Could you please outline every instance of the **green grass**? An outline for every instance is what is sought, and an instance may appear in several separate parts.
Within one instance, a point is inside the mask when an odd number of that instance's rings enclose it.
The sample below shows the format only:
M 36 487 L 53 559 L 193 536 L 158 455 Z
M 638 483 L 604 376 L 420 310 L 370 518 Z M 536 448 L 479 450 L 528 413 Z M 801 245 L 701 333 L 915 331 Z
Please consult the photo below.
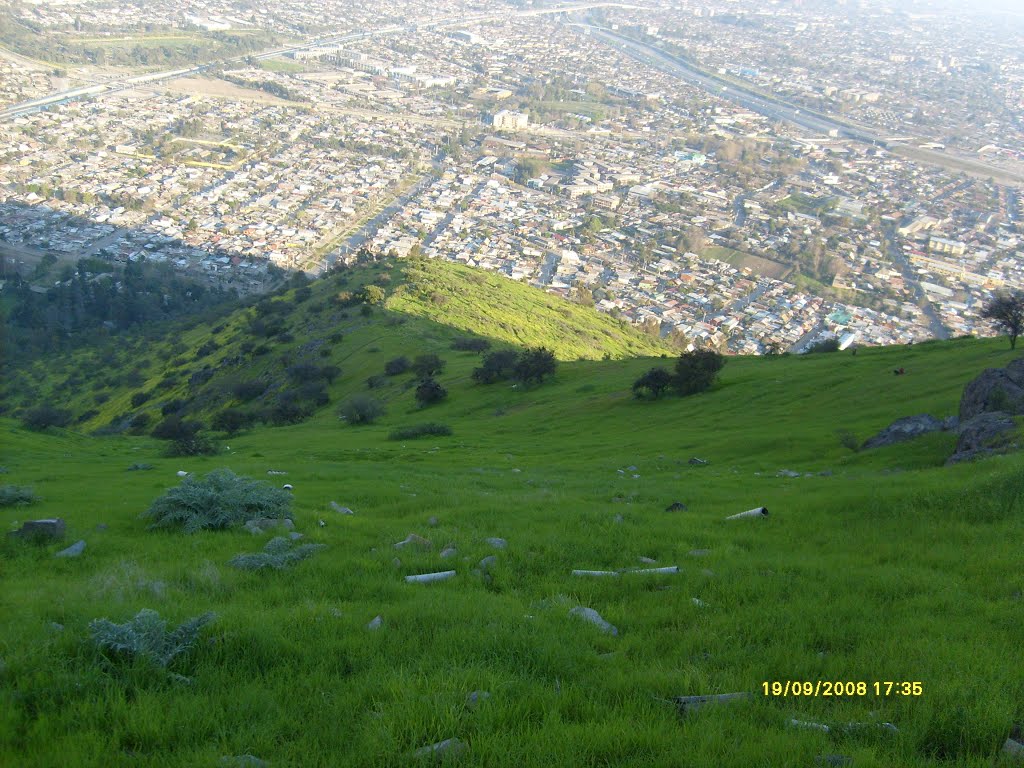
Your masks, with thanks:
M 1024 461 L 1016 454 L 945 468 L 956 437 L 941 433 L 901 446 L 856 453 L 841 446 L 835 430 L 850 429 L 862 440 L 902 415 L 955 413 L 966 380 L 1012 359 L 1004 340 L 962 340 L 810 357 L 730 358 L 714 390 L 691 398 L 635 402 L 628 388 L 655 360 L 563 361 L 553 382 L 530 389 L 473 385 L 468 375 L 479 356 L 447 351 L 446 402 L 420 410 L 401 376 L 373 395 L 386 398 L 389 412 L 372 426 L 345 427 L 329 405 L 305 424 L 236 435 L 218 457 L 166 460 L 161 442 L 145 437 L 90 438 L 68 430 L 36 435 L 0 419 L 3 481 L 36 489 L 36 505 L 0 509 L 0 524 L 58 515 L 68 522 L 67 542 L 40 547 L 0 540 L 0 765 L 206 766 L 226 755 L 254 754 L 277 766 L 410 765 L 413 750 L 455 736 L 469 745 L 459 764 L 486 766 L 808 766 L 821 754 L 850 754 L 858 766 L 989 766 L 1013 723 L 1024 720 L 1024 681 L 1020 659 Z M 285 572 L 244 572 L 227 566 L 232 556 L 260 550 L 275 533 L 149 531 L 139 515 L 185 471 L 204 474 L 217 467 L 293 488 L 296 528 L 325 550 Z M 343 373 L 330 389 L 334 401 L 364 390 L 363 379 L 395 354 L 433 352 L 461 333 L 423 319 L 439 306 L 410 290 L 388 301 L 392 312 L 420 313 L 402 324 L 383 311 L 345 327 Z M 125 622 L 144 608 L 156 609 L 172 626 L 211 610 L 218 615 L 189 654 L 176 658 L 167 671 L 192 678 L 184 685 L 139 664 L 111 664 L 88 642 L 90 620 Z M 922 697 L 765 698 L 765 680 L 922 681 Z M 679 718 L 668 697 L 749 690 L 755 698 Z M 585 579 L 569 575 L 572 570 L 639 567 L 641 556 L 681 568 L 679 574 Z M 889 721 L 900 730 L 831 735 L 789 727 L 790 718 L 827 723 Z M 404 443 L 387 439 L 394 429 L 427 420 L 451 426 L 453 435 Z M 595 608 L 621 632 L 609 637 L 567 615 L 576 604 Z M 456 578 L 435 584 L 406 584 L 404 575 L 454 568 Z M 81 558 L 54 560 L 52 552 L 81 537 L 89 543 Z M 725 522 L 725 516 L 762 504 L 769 518 Z M 433 541 L 429 550 L 392 548 L 411 532 Z M 485 320 L 453 305 L 449 317 L 480 328 Z M 498 556 L 488 578 L 474 571 L 481 557 Z M 466 706 L 467 693 L 490 691 L 481 705 Z M 538 315 L 532 333 L 557 336 Z M 355 510 L 351 517 L 329 509 L 331 500 Z M 507 538 L 509 548 L 496 551 L 485 538 Z M 207 338 L 199 330 L 183 336 L 190 346 Z M 154 465 L 149 472 L 126 471 L 139 461 Z M 777 478 L 780 468 L 813 475 Z M 688 511 L 665 512 L 678 499 Z M 460 269 L 436 273 L 456 281 Z M 449 543 L 458 555 L 438 557 Z M 365 628 L 379 614 L 382 628 Z

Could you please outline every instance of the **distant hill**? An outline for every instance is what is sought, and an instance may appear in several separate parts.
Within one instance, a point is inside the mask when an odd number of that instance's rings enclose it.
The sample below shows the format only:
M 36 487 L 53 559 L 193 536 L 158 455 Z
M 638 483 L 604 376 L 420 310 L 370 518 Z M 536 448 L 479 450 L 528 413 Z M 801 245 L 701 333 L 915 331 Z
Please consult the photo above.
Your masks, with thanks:
M 382 374 L 385 362 L 395 357 L 434 353 L 453 359 L 451 369 L 467 376 L 480 356 L 453 351 L 452 344 L 459 338 L 478 337 L 498 346 L 546 346 L 562 360 L 652 356 L 673 351 L 665 341 L 645 335 L 627 323 L 508 279 L 446 262 L 424 260 L 380 263 L 353 268 L 307 283 L 299 280 L 245 308 L 214 314 L 216 309 L 169 324 L 144 326 L 109 336 L 103 328 L 82 333 L 94 334 L 97 342 L 67 353 L 44 355 L 11 371 L 0 393 L 0 407 L 15 417 L 45 402 L 70 413 L 68 425 L 77 430 L 146 433 L 170 413 L 207 424 L 215 414 L 230 407 L 275 425 L 300 421 L 331 402 L 367 389 L 367 379 Z M 363 299 L 367 285 L 379 288 L 372 304 Z M 378 396 L 394 397 L 390 378 Z

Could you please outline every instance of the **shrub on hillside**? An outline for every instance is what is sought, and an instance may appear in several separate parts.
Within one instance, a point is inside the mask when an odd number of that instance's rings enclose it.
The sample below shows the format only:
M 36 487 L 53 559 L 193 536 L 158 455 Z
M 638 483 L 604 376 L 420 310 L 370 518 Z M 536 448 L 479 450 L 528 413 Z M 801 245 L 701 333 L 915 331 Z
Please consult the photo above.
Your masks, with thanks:
M 140 391 L 133 394 L 130 400 L 132 407 L 136 408 L 144 404 L 151 398 L 152 394 L 151 392 L 144 391 Z
M 451 346 L 453 350 L 462 351 L 467 351 L 479 353 L 483 353 L 490 349 L 491 345 L 490 341 L 483 338 L 465 337 L 454 340 Z
M 448 394 L 447 390 L 434 378 L 428 377 L 420 382 L 416 389 L 415 396 L 420 405 L 423 407 L 440 402 L 446 398 Z
M 401 356 L 385 362 L 384 371 L 387 376 L 395 376 L 400 375 L 408 371 L 411 365 L 409 359 L 403 356 Z
M 474 369 L 471 377 L 477 382 L 483 384 L 490 384 L 511 378 L 519 355 L 513 350 L 500 350 L 486 355 L 483 360 L 482 366 Z
M 281 570 L 309 557 L 314 553 L 325 548 L 324 544 L 299 544 L 295 541 L 282 537 L 275 537 L 266 544 L 262 552 L 237 555 L 229 561 L 229 565 L 245 570 L 261 570 L 267 568 Z
M 417 356 L 412 364 L 412 369 L 417 376 L 424 377 L 431 377 L 443 371 L 445 366 L 445 361 L 435 354 L 426 354 Z
M 835 352 L 839 350 L 839 340 L 836 338 L 830 338 L 812 344 L 806 351 L 806 354 L 824 353 L 831 352 Z
M 28 505 L 36 502 L 36 496 L 31 488 L 13 485 L 0 486 L 0 507 Z
M 42 431 L 50 427 L 64 427 L 71 422 L 72 415 L 69 411 L 52 407 L 48 405 L 44 405 L 29 410 L 23 418 L 22 423 L 25 428 L 35 431 Z
M 364 287 L 361 293 L 362 299 L 369 305 L 382 304 L 385 299 L 385 292 L 380 286 L 370 284 Z
M 364 395 L 356 395 L 343 403 L 339 409 L 339 415 L 352 425 L 370 424 L 385 413 L 384 405 L 374 398 Z
M 150 609 L 142 609 L 134 618 L 122 624 L 116 624 L 105 618 L 93 620 L 89 625 L 92 642 L 101 650 L 118 659 L 129 661 L 139 658 L 145 658 L 164 669 L 177 657 L 193 648 L 198 640 L 200 630 L 216 617 L 212 612 L 188 620 L 173 630 L 168 630 L 166 621 L 162 619 L 157 612 Z
M 201 479 L 190 476 L 186 477 L 179 486 L 171 489 L 160 497 L 140 517 L 151 521 L 150 528 L 182 527 L 188 533 L 206 529 L 222 529 L 255 518 L 291 518 L 291 493 L 236 474 L 226 468 L 218 468 Z
M 250 412 L 232 408 L 229 408 L 221 411 L 213 417 L 211 424 L 212 428 L 226 433 L 230 436 L 234 435 L 240 431 L 248 428 L 255 422 L 255 414 Z
M 697 350 L 680 355 L 675 367 L 674 386 L 680 395 L 687 396 L 705 391 L 711 387 L 720 371 L 725 364 L 725 358 L 720 354 L 711 350 Z
M 151 413 L 143 412 L 133 416 L 130 422 L 128 430 L 132 435 L 141 435 L 145 433 L 149 427 L 152 420 Z
M 406 440 L 432 436 L 448 436 L 452 434 L 451 428 L 447 425 L 434 423 L 427 423 L 416 425 L 394 429 L 388 436 L 388 440 Z
M 214 442 L 204 435 L 197 434 L 172 441 L 163 454 L 168 458 L 209 455 L 217 454 L 217 446 Z
M 153 437 L 166 440 L 177 440 L 186 439 L 195 436 L 203 426 L 200 422 L 192 420 L 184 420 L 176 414 L 171 414 L 158 423 L 151 433 Z
M 387 384 L 387 377 L 380 375 L 372 375 L 366 379 L 366 384 L 369 389 L 374 389 L 382 387 Z
M 519 381 L 525 384 L 536 383 L 541 383 L 546 377 L 555 373 L 557 364 L 554 354 L 551 350 L 543 347 L 526 349 L 518 357 L 514 370 L 514 377 Z
M 634 396 L 640 399 L 658 399 L 673 385 L 673 375 L 662 367 L 656 367 L 649 370 L 634 382 L 632 389 Z

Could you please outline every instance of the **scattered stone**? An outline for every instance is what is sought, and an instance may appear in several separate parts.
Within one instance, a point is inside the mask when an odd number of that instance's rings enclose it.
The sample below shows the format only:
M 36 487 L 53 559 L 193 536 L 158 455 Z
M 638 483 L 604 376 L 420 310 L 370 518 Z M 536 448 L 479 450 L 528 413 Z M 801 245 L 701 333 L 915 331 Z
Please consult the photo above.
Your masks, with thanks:
M 176 472 L 176 475 L 181 478 L 187 477 L 189 475 L 188 471 L 180 470 Z
M 701 608 L 706 607 L 707 604 L 698 598 L 692 597 L 692 602 L 695 606 Z
M 673 503 L 668 506 L 665 510 L 666 512 L 687 511 L 688 508 L 686 504 L 678 501 L 674 501 Z
M 822 766 L 831 766 L 837 768 L 843 766 L 851 766 L 854 762 L 852 757 L 836 754 L 829 755 L 820 755 L 815 757 L 815 765 Z
M 750 698 L 751 694 L 748 692 L 738 692 L 725 694 L 709 695 L 683 696 L 673 697 L 672 701 L 679 709 L 680 714 L 684 715 L 689 714 L 709 704 L 720 704 L 729 703 Z
M 776 473 L 776 477 L 786 477 L 793 478 L 800 477 L 800 473 L 791 470 L 785 469 L 781 469 Z
M 709 464 L 709 460 L 702 459 L 695 457 L 691 457 L 688 462 L 691 465 L 700 466 Z
M 304 534 L 297 532 L 293 531 L 289 533 L 288 538 L 294 541 L 304 538 Z
M 432 542 L 429 540 L 412 533 L 410 533 L 405 539 L 394 544 L 394 548 L 399 549 L 409 546 L 412 546 L 421 549 L 428 549 L 432 547 Z
M 713 571 L 709 569 L 703 569 L 701 572 L 703 576 L 710 578 L 713 578 L 715 575 Z
M 437 759 L 460 756 L 468 748 L 466 744 L 457 738 L 449 738 L 437 743 L 416 750 L 414 756 L 418 758 L 431 757 Z
M 341 505 L 334 501 L 331 501 L 329 505 L 332 510 L 340 514 L 350 515 L 354 515 L 354 511 L 347 507 Z
M 627 471 L 634 472 L 635 472 L 639 469 L 634 465 L 630 465 L 632 466 L 627 467 Z
M 954 464 L 992 453 L 1006 445 L 1009 435 L 1005 434 L 1015 428 L 1015 422 L 1008 413 L 993 411 L 979 414 L 961 424 L 958 430 L 959 435 L 955 454 L 947 460 L 946 464 Z
M 905 417 L 895 421 L 874 436 L 870 438 L 862 445 L 862 449 L 870 449 L 894 444 L 912 439 L 924 434 L 943 430 L 943 422 L 935 417 L 928 414 L 921 414 L 915 416 Z
M 80 556 L 84 551 L 87 543 L 83 540 L 79 540 L 65 549 L 55 553 L 55 557 L 71 558 Z
M 833 471 L 829 469 L 819 471 L 818 475 L 824 477 L 828 477 L 833 475 Z
M 293 485 L 289 483 L 287 483 L 282 486 L 283 490 L 289 491 L 289 492 L 293 490 Z
M 791 719 L 788 723 L 794 727 L 809 730 L 818 730 L 824 733 L 831 733 L 831 729 L 828 725 L 807 721 L 803 721 L 795 719 Z
M 225 756 L 220 759 L 219 764 L 225 768 L 269 768 L 270 763 L 266 761 L 249 754 L 237 756 Z
M 667 566 L 663 567 L 643 569 L 630 569 L 625 571 L 626 573 L 635 574 L 642 574 L 646 575 L 655 574 L 675 574 L 679 572 L 678 566 Z
M 483 701 L 488 699 L 492 696 L 489 692 L 481 690 L 476 690 L 468 694 L 466 700 L 468 705 L 474 706 Z
M 743 512 L 735 514 L 724 519 L 729 520 L 756 517 L 767 517 L 769 513 L 767 507 L 762 506 Z
M 573 569 L 571 573 L 573 576 L 596 577 L 617 577 L 620 575 L 618 571 L 593 570 Z
M 395 568 L 400 568 L 402 563 L 400 559 L 396 557 L 396 558 L 393 559 L 392 563 Z
M 507 541 L 505 539 L 498 537 L 492 537 L 485 539 L 485 543 L 486 543 L 497 549 L 502 550 L 506 549 L 508 545 Z
M 268 469 L 267 474 L 273 476 L 283 475 L 287 475 L 286 471 L 273 470 L 269 470 Z
M 517 468 L 513 468 L 511 471 L 511 472 L 516 473 L 520 473 L 521 471 L 521 470 Z
M 101 523 L 96 526 L 96 531 L 106 531 L 109 527 L 106 523 Z
M 50 628 L 55 631 L 59 632 L 64 630 L 64 625 L 57 622 L 50 622 Z
M 428 583 L 450 579 L 456 575 L 456 571 L 452 570 L 448 571 L 430 573 L 406 576 L 404 580 L 408 583 Z
M 1017 358 L 1002 369 L 987 369 L 965 386 L 960 403 L 959 416 L 961 422 L 969 420 L 983 412 L 1005 411 L 1015 415 L 1024 412 L 1024 358 Z
M 64 537 L 66 529 L 65 521 L 60 518 L 25 521 L 19 530 L 9 533 L 9 536 L 28 539 L 45 540 L 57 540 Z
M 582 606 L 578 606 L 573 608 L 569 611 L 569 615 L 577 617 L 598 627 L 602 632 L 616 636 L 619 634 L 619 630 L 613 625 L 608 622 L 595 610 L 591 608 Z
M 440 558 L 445 559 L 455 556 L 457 553 L 457 549 L 453 546 L 449 545 L 443 549 L 440 553 Z
M 640 477 L 640 475 L 638 474 L 634 474 L 632 475 L 633 479 L 639 479 Z
M 257 535 L 276 528 L 282 527 L 289 531 L 294 529 L 294 525 L 293 521 L 287 518 L 257 518 L 246 522 L 244 526 L 250 533 Z
M 624 517 L 620 514 L 616 514 L 613 518 L 613 523 L 618 524 L 620 524 L 624 522 Z
M 706 556 L 710 554 L 710 549 L 695 549 L 688 552 L 688 556 L 695 557 L 701 557 Z
M 647 564 L 653 564 L 657 562 L 655 559 L 644 556 L 638 558 L 640 562 Z
M 377 630 L 383 626 L 383 620 L 381 615 L 378 615 L 373 619 L 366 625 L 368 630 Z
M 428 519 L 427 523 L 429 527 L 436 527 L 439 525 L 439 521 L 436 516 L 432 516 Z
M 490 555 L 485 557 L 479 562 L 478 567 L 485 571 L 489 570 L 491 567 L 497 563 L 497 557 L 494 555 Z
M 622 469 L 618 469 L 617 472 L 618 474 L 625 475 L 625 470 Z

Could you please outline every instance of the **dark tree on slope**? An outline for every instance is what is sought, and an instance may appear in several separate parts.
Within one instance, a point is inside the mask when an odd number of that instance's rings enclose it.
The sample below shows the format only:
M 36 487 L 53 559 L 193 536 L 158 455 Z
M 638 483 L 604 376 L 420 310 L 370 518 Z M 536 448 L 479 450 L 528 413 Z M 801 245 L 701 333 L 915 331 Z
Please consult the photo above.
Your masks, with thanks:
M 488 354 L 484 357 L 482 366 L 474 369 L 472 375 L 473 380 L 482 384 L 492 384 L 498 381 L 510 378 L 513 374 L 518 356 L 514 350 L 500 350 Z
M 721 369 L 725 364 L 725 359 L 722 355 L 710 350 L 696 350 L 681 355 L 676 364 L 675 370 L 674 385 L 680 395 L 685 396 L 705 391 L 711 387 Z
M 632 389 L 635 396 L 639 399 L 657 399 L 673 385 L 673 375 L 663 368 L 656 367 L 649 370 L 633 383 Z
M 543 347 L 526 349 L 519 356 L 514 369 L 514 375 L 517 380 L 524 383 L 541 383 L 546 377 L 555 373 L 557 364 L 554 354 L 551 350 Z
M 436 374 L 442 372 L 445 366 L 445 361 L 435 354 L 424 354 L 416 357 L 412 365 L 413 370 L 419 377 L 431 377 Z
M 1024 331 L 1024 291 L 1016 291 L 1004 294 L 995 297 L 983 308 L 982 317 L 991 320 L 1001 329 L 1007 333 L 1010 341 L 1011 349 L 1015 349 L 1017 337 Z
M 423 407 L 440 402 L 446 398 L 448 394 L 447 390 L 434 378 L 429 377 L 420 382 L 415 393 L 416 398 L 419 403 Z

